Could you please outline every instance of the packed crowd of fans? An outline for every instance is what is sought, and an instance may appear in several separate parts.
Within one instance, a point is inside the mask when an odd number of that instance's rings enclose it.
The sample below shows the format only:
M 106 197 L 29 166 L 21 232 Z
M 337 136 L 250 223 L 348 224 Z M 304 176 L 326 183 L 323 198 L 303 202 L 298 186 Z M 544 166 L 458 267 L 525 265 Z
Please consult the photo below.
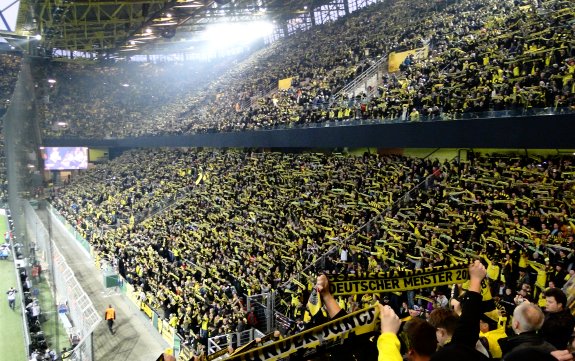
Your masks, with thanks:
M 118 137 L 143 135 L 182 134 L 198 132 L 244 130 L 354 119 L 391 119 L 450 118 L 469 112 L 550 108 L 557 110 L 573 106 L 575 60 L 572 21 L 575 12 L 572 1 L 555 0 L 527 3 L 507 1 L 482 0 L 474 1 L 429 3 L 422 1 L 411 2 L 407 7 L 401 2 L 379 3 L 357 11 L 337 21 L 321 25 L 283 40 L 243 61 L 226 60 L 219 63 L 141 65 L 127 64 L 107 66 L 60 64 L 51 65 L 49 71 L 37 76 L 57 80 L 43 92 L 49 95 L 44 110 L 45 136 Z M 428 57 L 404 60 L 400 72 L 384 75 L 379 87 L 353 97 L 336 92 L 381 57 L 395 52 L 429 46 Z M 279 79 L 292 77 L 292 87 L 284 91 L 273 91 Z
M 21 64 L 21 56 L 9 54 L 0 54 L 0 120 L 7 110 L 16 85 Z M 4 138 L 3 125 L 0 121 L 0 203 L 4 203 L 7 202 L 7 188 L 6 165 L 6 158 L 4 150 Z
M 93 138 L 103 138 L 147 135 L 145 134 L 180 133 L 186 131 L 186 125 L 164 115 L 166 109 L 177 111 L 177 103 L 188 101 L 187 95 L 198 91 L 227 67 L 235 64 L 230 60 L 215 65 L 202 62 L 152 64 L 148 63 L 98 64 L 100 65 L 69 63 L 47 62 L 37 63 L 34 70 L 38 85 L 38 99 L 45 99 L 40 110 L 42 117 L 44 134 L 49 137 L 63 134 Z
M 4 113 L 8 107 L 14 90 L 20 69 L 21 61 L 22 57 L 18 55 L 8 54 L 0 54 L 0 114 Z
M 493 282 L 492 291 L 509 315 L 518 301 L 517 296 L 537 302 L 543 288 L 562 287 L 574 271 L 572 209 L 575 201 L 572 157 L 539 158 L 477 157 L 465 162 L 443 162 L 396 156 L 325 154 L 308 153 L 296 154 L 206 150 L 148 150 L 130 152 L 115 160 L 87 172 L 53 195 L 53 204 L 91 243 L 100 256 L 115 261 L 122 276 L 137 288 L 140 298 L 158 310 L 195 349 L 206 343 L 206 338 L 258 325 L 257 318 L 247 309 L 244 296 L 276 291 L 282 300 L 279 309 L 294 322 L 285 326 L 295 332 L 309 320 L 305 305 L 310 279 L 316 271 L 339 272 L 381 271 L 418 268 L 462 262 L 472 257 L 482 257 L 499 271 L 488 275 Z M 445 304 L 441 301 L 452 292 L 448 287 L 402 294 L 373 295 L 337 299 L 343 310 L 352 311 L 378 300 L 394 307 L 423 313 Z M 173 201 L 156 214 L 146 210 L 169 196 Z M 332 251 L 322 265 L 310 268 L 325 251 Z M 173 197 L 173 193 L 185 193 L 184 197 Z

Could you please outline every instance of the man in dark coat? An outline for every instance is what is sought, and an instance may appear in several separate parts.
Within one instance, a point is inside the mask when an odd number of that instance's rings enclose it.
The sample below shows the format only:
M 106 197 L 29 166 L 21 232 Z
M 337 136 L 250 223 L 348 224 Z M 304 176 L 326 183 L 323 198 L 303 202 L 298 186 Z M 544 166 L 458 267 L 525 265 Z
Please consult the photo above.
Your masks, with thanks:
M 543 325 L 540 331 L 540 333 L 544 339 L 558 349 L 566 349 L 570 338 L 575 328 L 575 319 L 566 306 L 567 304 L 567 298 L 565 294 L 561 289 L 555 288 L 549 288 L 544 294 L 546 299 L 545 318 Z
M 542 326 L 544 321 L 544 315 L 541 309 L 536 305 L 528 302 L 524 302 L 515 308 L 513 315 L 512 327 L 516 335 L 498 340 L 505 360 L 509 358 L 515 358 L 515 354 L 526 348 L 535 349 L 549 354 L 557 349 L 554 346 L 544 340 L 537 332 Z

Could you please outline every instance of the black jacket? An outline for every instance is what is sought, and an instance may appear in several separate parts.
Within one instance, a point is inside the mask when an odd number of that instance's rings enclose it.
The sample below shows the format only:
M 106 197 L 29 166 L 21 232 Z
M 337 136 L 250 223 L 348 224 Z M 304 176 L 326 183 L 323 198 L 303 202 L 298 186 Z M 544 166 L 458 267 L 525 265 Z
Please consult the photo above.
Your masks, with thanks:
M 462 309 L 462 313 L 459 319 L 451 341 L 431 357 L 431 361 L 479 361 L 488 360 L 488 358 L 475 349 L 476 344 L 479 338 L 479 322 L 481 314 L 482 298 L 481 294 L 473 291 L 467 291 L 465 295 L 461 300 Z
M 509 357 L 515 352 L 517 352 L 526 348 L 535 348 L 544 352 L 549 353 L 556 350 L 554 346 L 547 342 L 535 331 L 529 331 L 531 332 L 526 332 L 513 336 L 505 338 L 498 340 L 500 346 L 502 351 L 504 360 Z
M 575 326 L 575 319 L 571 314 L 569 310 L 565 310 L 560 312 L 548 313 L 546 315 L 544 323 L 540 331 L 541 336 L 548 342 L 558 349 L 562 350 L 567 348 L 568 343 Z

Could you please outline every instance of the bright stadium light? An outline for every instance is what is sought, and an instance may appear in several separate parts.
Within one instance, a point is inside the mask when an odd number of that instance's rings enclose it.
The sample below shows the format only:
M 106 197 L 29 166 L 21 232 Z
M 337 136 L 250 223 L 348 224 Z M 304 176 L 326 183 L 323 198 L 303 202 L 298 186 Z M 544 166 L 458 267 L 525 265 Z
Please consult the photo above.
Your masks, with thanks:
M 237 45 L 241 45 L 248 44 L 257 40 L 263 38 L 272 34 L 274 29 L 274 24 L 266 21 L 257 21 L 255 22 L 247 22 L 225 23 L 214 24 L 207 29 L 203 36 L 204 40 L 208 41 L 211 47 L 222 49 Z
M 33 37 L 37 40 L 41 40 L 42 38 L 43 37 L 39 34 L 38 34 Z

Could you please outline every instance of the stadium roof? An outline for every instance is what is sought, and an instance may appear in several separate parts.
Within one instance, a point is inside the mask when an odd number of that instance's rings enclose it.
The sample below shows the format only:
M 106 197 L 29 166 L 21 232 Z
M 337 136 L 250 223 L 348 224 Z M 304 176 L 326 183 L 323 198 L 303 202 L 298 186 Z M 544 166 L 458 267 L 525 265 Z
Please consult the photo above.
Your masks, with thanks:
M 112 54 L 121 51 L 128 51 L 132 54 L 160 53 L 165 45 L 180 41 L 194 40 L 199 31 L 204 30 L 208 24 L 220 21 L 239 22 L 262 20 L 274 21 L 278 24 L 307 12 L 309 8 L 314 8 L 329 2 L 329 0 L 176 0 L 169 1 L 159 0 L 20 0 L 21 4 L 19 12 L 16 32 L 17 36 L 29 36 L 40 35 L 39 46 L 45 49 L 55 49 Z
M 0 45 L 0 49 L 3 49 L 6 41 L 3 36 L 9 36 L 15 29 L 16 22 L 18 10 L 20 4 L 18 0 L 0 0 L 0 43 L 5 43 L 2 45 Z

